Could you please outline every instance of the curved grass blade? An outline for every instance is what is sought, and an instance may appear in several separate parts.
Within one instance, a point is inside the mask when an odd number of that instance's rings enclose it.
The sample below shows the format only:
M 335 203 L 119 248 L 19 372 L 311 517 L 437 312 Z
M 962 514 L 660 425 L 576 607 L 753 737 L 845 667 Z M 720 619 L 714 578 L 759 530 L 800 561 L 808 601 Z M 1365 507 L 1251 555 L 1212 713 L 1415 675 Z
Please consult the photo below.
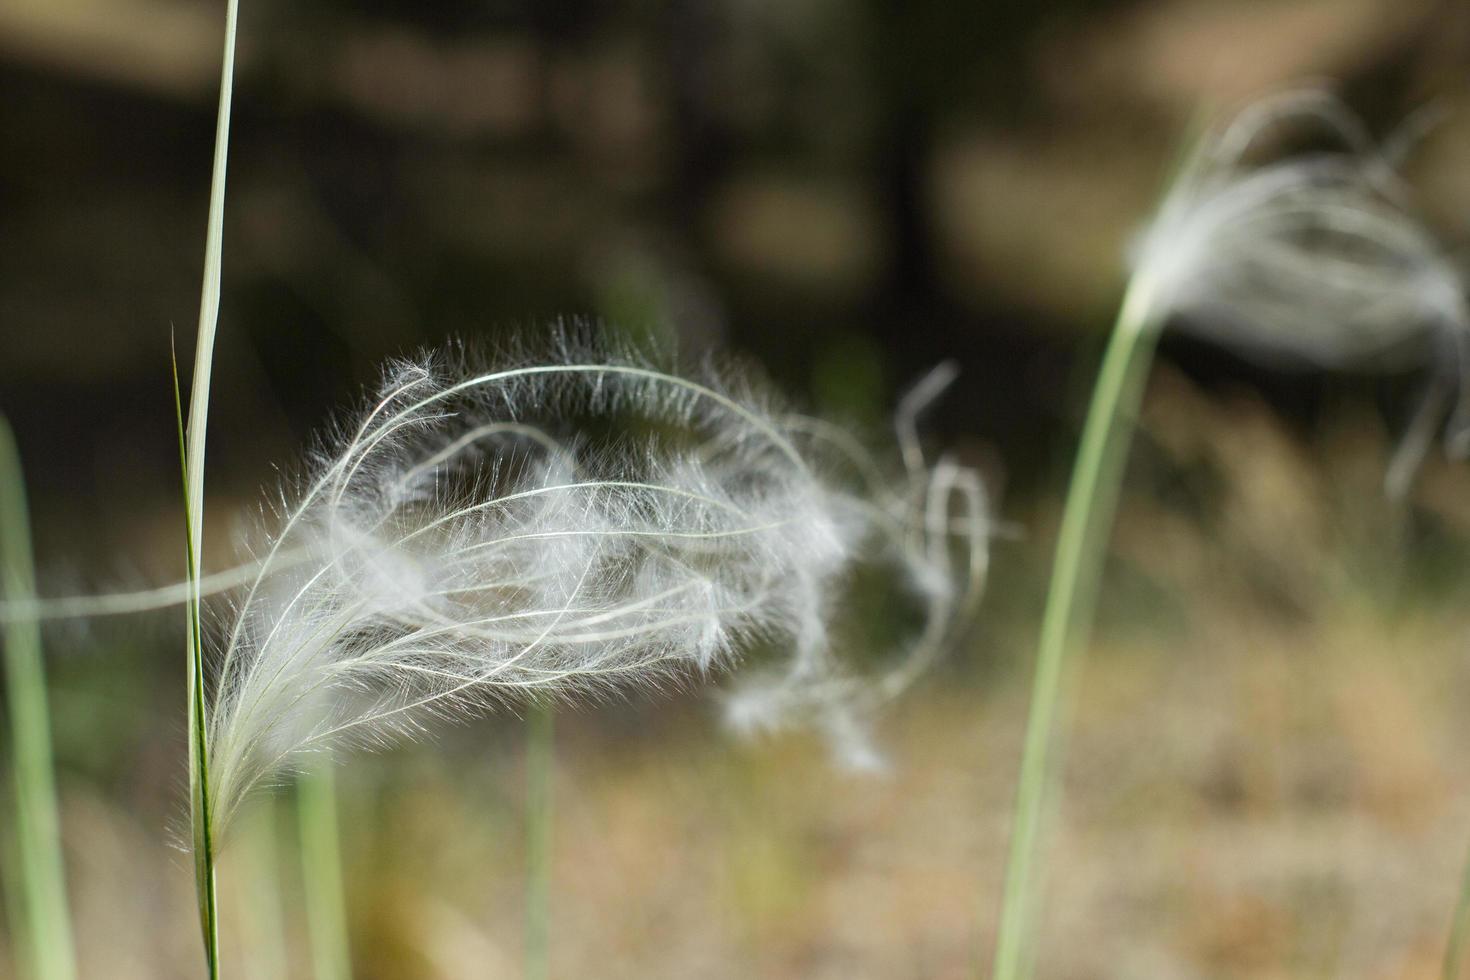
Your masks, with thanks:
M 1062 693 L 1088 641 L 1125 468 L 1162 321 L 1167 313 L 1149 276 L 1134 273 L 1129 279 L 1112 329 L 1089 405 L 1064 505 L 1040 634 L 1016 797 L 991 980 L 1015 980 L 1031 976 L 1034 966 L 1042 850 L 1049 808 L 1056 805 L 1049 787 L 1057 777 L 1062 749 Z M 1165 187 L 1172 187 L 1204 138 L 1209 113 L 1201 106 L 1188 127 Z
M 1042 625 L 1020 771 L 993 972 L 993 980 L 1012 980 L 1029 974 L 1034 950 L 1036 905 L 1048 787 L 1054 775 L 1059 707 L 1068 665 L 1087 641 L 1127 456 L 1158 331 L 1148 289 L 1136 276 L 1129 286 L 1113 330 L 1088 411 L 1063 514 Z

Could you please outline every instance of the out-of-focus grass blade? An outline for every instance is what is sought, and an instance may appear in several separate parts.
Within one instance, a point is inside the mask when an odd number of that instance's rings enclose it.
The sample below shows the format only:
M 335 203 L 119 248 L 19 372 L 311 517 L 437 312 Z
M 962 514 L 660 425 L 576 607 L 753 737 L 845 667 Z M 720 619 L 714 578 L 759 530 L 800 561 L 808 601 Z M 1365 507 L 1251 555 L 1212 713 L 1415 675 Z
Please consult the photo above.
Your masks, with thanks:
M 237 852 L 241 859 L 235 864 L 240 880 L 234 892 L 239 898 L 242 943 L 249 952 L 241 972 L 250 980 L 278 980 L 289 975 L 285 919 L 280 892 L 280 872 L 278 810 L 274 797 L 266 797 L 249 817 L 242 830 Z
M 306 911 L 315 980 L 350 980 L 351 964 L 344 898 L 339 824 L 336 803 L 335 776 L 332 759 L 328 756 L 317 762 L 297 780 L 297 800 Z
M 1069 665 L 1088 641 L 1124 469 L 1157 335 L 1148 288 L 1134 279 L 1122 303 L 1091 400 L 1064 507 L 1042 624 L 1019 778 L 992 980 L 1012 980 L 1032 974 L 1042 846 L 1057 751 L 1062 738 L 1059 707 Z
M 1462 873 L 1461 888 L 1453 915 L 1441 973 L 1443 980 L 1461 980 L 1467 944 L 1470 944 L 1470 859 L 1467 860 Z
M 553 705 L 537 703 L 530 707 L 528 719 L 526 767 L 527 789 L 526 819 L 527 823 L 526 951 L 525 980 L 546 980 L 549 974 L 550 948 L 550 884 L 552 860 L 553 788 L 555 754 Z
M 1043 616 L 1017 789 L 991 980 L 1015 980 L 1032 976 L 1035 966 L 1037 922 L 1045 826 L 1056 801 L 1051 785 L 1056 779 L 1065 740 L 1063 691 L 1089 641 L 1113 523 L 1146 382 L 1154 357 L 1162 316 L 1153 282 L 1134 274 L 1126 286 L 1090 400 L 1064 504 Z M 1211 112 L 1203 105 L 1194 115 L 1166 181 L 1164 194 L 1198 152 Z
M 12 910 L 14 936 L 24 940 L 30 974 L 40 980 L 71 980 L 76 974 L 64 873 L 51 744 L 49 713 L 39 625 L 34 617 L 14 617 L 4 622 L 5 678 L 11 722 L 12 765 L 15 783 L 15 853 L 18 859 L 17 886 L 23 906 Z M 0 597 L 15 601 L 34 598 L 35 578 L 27 503 L 22 470 L 11 428 L 0 415 Z

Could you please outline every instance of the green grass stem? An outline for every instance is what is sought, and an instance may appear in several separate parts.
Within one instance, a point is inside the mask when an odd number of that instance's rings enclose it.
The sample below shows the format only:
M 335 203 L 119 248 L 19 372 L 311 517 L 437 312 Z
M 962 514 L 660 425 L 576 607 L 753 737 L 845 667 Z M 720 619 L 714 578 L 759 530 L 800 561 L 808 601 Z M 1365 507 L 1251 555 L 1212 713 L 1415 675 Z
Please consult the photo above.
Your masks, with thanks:
M 12 909 L 12 917 L 20 919 L 11 935 L 23 939 L 29 974 L 39 980 L 70 980 L 77 974 L 66 890 L 52 752 L 48 700 L 39 623 L 34 617 L 17 617 L 4 621 L 5 681 L 10 715 L 15 814 L 14 852 L 18 860 L 17 882 L 22 908 Z M 0 596 L 10 600 L 31 600 L 35 593 L 35 577 L 27 502 L 22 469 L 13 434 L 6 420 L 0 415 Z
M 1460 890 L 1453 916 L 1443 962 L 1441 975 L 1444 980 L 1461 980 L 1467 944 L 1470 939 L 1470 859 L 1467 859 L 1462 873 Z
M 190 477 L 176 359 L 173 363 L 174 396 L 185 507 L 187 580 L 191 590 L 186 606 L 186 664 L 188 689 L 189 787 L 191 822 L 191 848 L 195 866 L 196 892 L 208 975 L 213 980 L 219 976 L 217 895 L 211 822 L 208 771 L 207 722 L 202 661 L 202 626 L 201 603 L 198 587 L 196 535 L 189 490 Z
M 254 980 L 275 980 L 289 975 L 286 927 L 280 892 L 280 870 L 278 812 L 275 797 L 265 796 L 244 825 L 238 847 L 244 857 L 237 866 L 243 871 L 244 887 L 239 893 L 241 936 L 250 954 L 243 964 L 246 975 Z
M 531 706 L 528 716 L 526 769 L 527 775 L 527 821 L 526 949 L 525 980 L 546 980 L 549 974 L 550 956 L 550 917 L 553 817 L 553 790 L 555 755 L 554 724 L 555 710 L 550 704 L 539 703 Z
M 210 385 L 221 292 L 223 223 L 239 0 L 227 0 L 225 32 L 198 327 L 186 436 L 175 368 L 175 402 L 180 421 L 180 445 L 185 499 L 187 576 L 191 592 L 187 607 L 186 667 L 188 678 L 189 774 L 191 819 L 197 893 L 208 976 L 213 980 L 220 974 L 214 844 L 210 816 L 207 727 L 201 621 L 200 594 L 205 455 Z
M 1054 757 L 1060 755 L 1057 716 L 1065 679 L 1088 640 L 1128 452 L 1158 332 L 1147 286 L 1136 278 L 1129 284 L 1111 335 L 1088 410 L 1063 513 L 1042 624 L 1017 791 L 993 972 L 993 980 L 1013 980 L 1030 974 L 1034 953 L 1042 844 L 1049 786 L 1058 767 Z
M 328 756 L 312 765 L 297 781 L 297 805 L 307 922 L 315 980 L 347 980 L 352 976 L 345 903 L 334 765 Z

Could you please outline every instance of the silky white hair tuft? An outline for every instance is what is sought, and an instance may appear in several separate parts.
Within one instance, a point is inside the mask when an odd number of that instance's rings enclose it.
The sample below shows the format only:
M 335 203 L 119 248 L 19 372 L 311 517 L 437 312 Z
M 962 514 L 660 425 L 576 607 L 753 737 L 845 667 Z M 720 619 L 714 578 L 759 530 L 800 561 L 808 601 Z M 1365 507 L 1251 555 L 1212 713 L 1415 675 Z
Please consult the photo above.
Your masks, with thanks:
M 730 374 L 693 380 L 657 369 L 649 359 L 560 338 L 549 358 L 518 357 L 498 370 L 474 372 L 444 354 L 389 366 L 376 398 L 317 455 L 303 490 L 292 494 L 253 560 L 254 576 L 233 595 L 232 615 L 214 652 L 214 688 L 209 719 L 211 813 L 221 832 L 250 792 L 317 753 L 341 746 L 375 747 L 423 734 L 433 720 L 468 716 L 520 698 L 595 696 L 623 687 L 648 688 L 729 668 L 756 643 L 787 650 L 784 664 L 737 685 L 726 697 L 728 719 L 742 732 L 809 725 L 823 730 L 841 761 L 870 769 L 880 760 L 867 737 L 869 714 L 908 686 L 944 645 L 984 583 L 989 509 L 978 475 L 947 460 L 929 467 L 919 446 L 915 418 L 954 372 L 942 367 L 905 400 L 896 417 L 903 475 L 895 479 L 845 429 L 786 411 L 757 382 Z M 853 566 L 864 561 L 889 562 L 922 599 L 924 630 L 897 665 L 876 678 L 865 677 L 834 650 L 832 619 Z
M 1156 325 L 1176 314 L 1181 325 L 1262 360 L 1335 369 L 1430 365 L 1431 386 L 1388 472 L 1388 489 L 1396 495 L 1406 491 L 1452 395 L 1458 395 L 1446 436 L 1452 456 L 1470 451 L 1470 322 L 1461 275 L 1413 209 L 1394 167 L 1404 139 L 1387 146 L 1375 143 L 1359 120 L 1328 92 L 1313 88 L 1283 92 L 1256 102 L 1195 146 L 1156 214 L 1131 251 L 1134 278 Z M 1277 136 L 1326 136 L 1328 147 L 1258 161 L 1260 146 Z

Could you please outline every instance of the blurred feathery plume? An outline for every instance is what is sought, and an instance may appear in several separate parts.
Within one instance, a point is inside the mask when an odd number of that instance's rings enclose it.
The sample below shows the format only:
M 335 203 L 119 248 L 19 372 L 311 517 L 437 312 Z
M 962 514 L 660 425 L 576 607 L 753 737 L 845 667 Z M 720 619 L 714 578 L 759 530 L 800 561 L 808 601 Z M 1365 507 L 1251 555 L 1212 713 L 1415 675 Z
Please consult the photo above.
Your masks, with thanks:
M 896 418 L 902 470 L 893 478 L 848 431 L 786 411 L 749 378 L 690 380 L 562 337 L 553 357 L 477 374 L 446 355 L 390 365 L 377 396 L 356 421 L 317 451 L 302 492 L 283 495 L 276 531 L 267 536 L 213 646 L 213 692 L 208 734 L 215 829 L 223 830 L 251 790 L 336 747 L 375 747 L 424 734 L 434 719 L 459 718 L 530 698 L 565 699 L 656 687 L 731 666 L 757 643 L 789 650 L 784 664 L 727 693 L 728 719 L 745 732 L 808 724 L 823 731 L 841 760 L 860 768 L 879 762 L 866 734 L 869 713 L 902 691 L 936 656 L 983 585 L 988 541 L 986 496 L 976 473 L 946 460 L 930 467 L 919 448 L 915 418 L 953 374 L 942 367 L 906 398 Z M 859 561 L 890 562 L 921 599 L 927 614 L 923 633 L 886 674 L 866 678 L 839 658 L 830 629 L 850 572 Z
M 1132 253 L 1134 283 L 1154 327 L 1173 317 L 1184 327 L 1267 363 L 1328 369 L 1390 369 L 1428 365 L 1429 388 L 1390 466 L 1385 485 L 1395 497 L 1406 492 L 1447 410 L 1446 449 L 1458 458 L 1470 451 L 1470 322 L 1460 273 L 1418 216 L 1394 165 L 1417 129 L 1413 119 L 1398 139 L 1376 144 L 1359 119 L 1329 93 L 1308 88 L 1282 93 L 1256 102 L 1195 147 Z M 1318 147 L 1274 157 L 1262 152 L 1289 138 L 1316 137 Z
M 1428 361 L 1432 378 L 1428 393 L 1389 467 L 1385 485 L 1395 497 L 1407 492 L 1452 394 L 1459 393 L 1447 438 L 1451 452 L 1463 452 L 1470 433 L 1469 387 L 1463 383 L 1470 326 L 1458 274 L 1413 213 L 1393 166 L 1399 148 L 1376 146 L 1357 119 L 1327 93 L 1301 89 L 1261 100 L 1194 146 L 1132 253 L 1133 267 L 1090 401 L 1058 531 L 1055 558 L 1041 625 L 994 960 L 993 980 L 1020 980 L 1034 970 L 1046 828 L 1065 731 L 1060 704 L 1065 681 L 1086 653 L 1133 433 L 1160 329 L 1172 320 L 1260 358 L 1330 369 Z M 1272 134 L 1314 132 L 1331 140 L 1331 148 L 1259 160 L 1259 148 Z

